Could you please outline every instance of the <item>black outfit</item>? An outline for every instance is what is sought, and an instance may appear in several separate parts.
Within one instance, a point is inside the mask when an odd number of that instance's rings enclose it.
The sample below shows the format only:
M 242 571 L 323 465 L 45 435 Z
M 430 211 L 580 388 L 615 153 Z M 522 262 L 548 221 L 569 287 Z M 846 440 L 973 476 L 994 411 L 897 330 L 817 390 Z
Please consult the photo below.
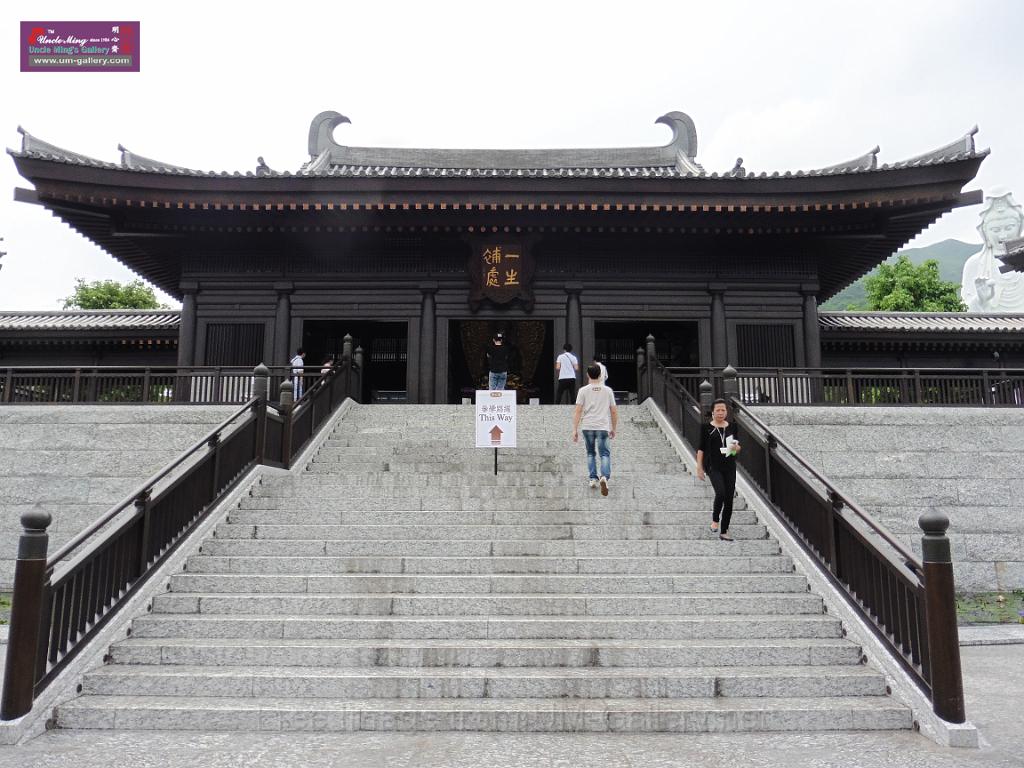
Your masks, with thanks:
M 487 351 L 488 370 L 492 373 L 507 373 L 509 369 L 509 349 L 506 342 L 501 345 L 497 345 L 492 341 L 489 345 Z
M 703 467 L 715 491 L 712 520 L 720 523 L 720 534 L 727 533 L 733 509 L 733 500 L 736 482 L 736 456 L 724 456 L 720 449 L 726 446 L 729 437 L 738 439 L 736 426 L 730 422 L 726 427 L 718 428 L 711 424 L 705 424 L 700 449 L 703 453 Z

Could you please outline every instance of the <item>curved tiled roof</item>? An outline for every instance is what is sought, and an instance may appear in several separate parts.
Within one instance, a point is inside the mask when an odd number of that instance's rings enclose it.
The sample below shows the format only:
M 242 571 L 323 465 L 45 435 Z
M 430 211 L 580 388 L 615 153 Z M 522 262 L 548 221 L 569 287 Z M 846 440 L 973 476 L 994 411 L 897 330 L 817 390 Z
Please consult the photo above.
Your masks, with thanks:
M 946 312 L 819 312 L 819 324 L 823 331 L 931 332 L 988 333 L 1024 333 L 1024 314 L 998 313 L 989 314 Z
M 63 311 L 10 311 L 0 312 L 0 330 L 63 330 L 70 331 L 103 330 L 144 330 L 177 329 L 180 323 L 180 312 L 172 310 L 67 310 Z
M 977 151 L 974 142 L 977 126 L 952 143 L 903 161 L 880 165 L 877 158 L 879 147 L 846 162 L 815 169 L 779 172 L 748 172 L 739 163 L 730 171 L 708 173 L 696 159 L 697 139 L 693 121 L 682 112 L 670 112 L 657 120 L 673 129 L 673 141 L 662 147 L 542 150 L 529 149 L 511 150 L 429 149 L 351 147 L 335 144 L 331 132 L 335 126 L 351 121 L 335 112 L 325 112 L 315 117 L 310 130 L 310 160 L 294 172 L 272 170 L 261 160 L 255 171 L 201 171 L 141 156 L 120 145 L 121 163 L 106 162 L 47 143 L 17 127 L 22 136 L 22 150 L 7 149 L 13 156 L 130 172 L 199 177 L 252 177 L 257 178 L 323 177 L 534 178 L 736 179 L 741 180 L 817 177 L 869 173 L 942 164 L 986 155 L 988 150 Z

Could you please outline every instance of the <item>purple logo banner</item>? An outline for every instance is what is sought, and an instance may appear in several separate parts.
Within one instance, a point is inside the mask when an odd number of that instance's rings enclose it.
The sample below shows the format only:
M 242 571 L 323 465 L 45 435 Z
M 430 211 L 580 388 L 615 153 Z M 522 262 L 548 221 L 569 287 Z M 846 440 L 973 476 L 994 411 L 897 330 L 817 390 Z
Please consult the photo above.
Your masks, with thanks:
M 21 72 L 140 72 L 139 44 L 140 36 L 140 21 L 105 22 L 95 21 L 21 21 Z

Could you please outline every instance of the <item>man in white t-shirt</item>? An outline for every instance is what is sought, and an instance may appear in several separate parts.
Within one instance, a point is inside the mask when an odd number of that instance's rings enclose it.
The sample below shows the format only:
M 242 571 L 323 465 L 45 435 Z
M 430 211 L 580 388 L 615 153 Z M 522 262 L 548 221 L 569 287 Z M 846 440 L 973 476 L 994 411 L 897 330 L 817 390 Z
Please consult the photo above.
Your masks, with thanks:
M 600 379 L 601 383 L 607 386 L 608 372 L 606 367 L 603 362 L 603 357 L 599 354 L 595 354 L 592 361 L 597 364 L 601 372 L 601 377 Z
M 580 429 L 582 429 L 588 458 L 589 482 L 591 489 L 600 486 L 602 496 L 607 496 L 611 466 L 609 440 L 615 437 L 618 415 L 613 391 L 600 382 L 601 371 L 597 364 L 592 364 L 587 369 L 588 383 L 580 389 L 577 395 L 573 421 L 572 442 L 578 442 Z M 595 451 L 600 457 L 600 476 L 598 472 Z
M 292 376 L 294 388 L 293 395 L 295 401 L 299 400 L 303 393 L 303 378 L 305 351 L 302 347 L 298 348 L 295 356 L 291 359 L 290 364 L 292 368 Z
M 563 348 L 563 352 L 556 358 L 555 367 L 558 377 L 558 384 L 555 401 L 556 404 L 561 404 L 563 393 L 568 393 L 567 403 L 571 404 L 575 400 L 576 392 L 576 378 L 579 367 L 578 359 L 572 353 L 572 344 L 566 343 Z

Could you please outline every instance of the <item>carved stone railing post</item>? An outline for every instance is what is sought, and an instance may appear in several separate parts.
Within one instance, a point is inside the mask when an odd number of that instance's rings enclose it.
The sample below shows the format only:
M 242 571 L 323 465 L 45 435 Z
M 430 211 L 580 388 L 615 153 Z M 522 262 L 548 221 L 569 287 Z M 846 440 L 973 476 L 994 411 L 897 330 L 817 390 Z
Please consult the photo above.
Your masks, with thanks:
M 257 401 L 255 405 L 256 421 L 256 462 L 262 465 L 265 460 L 267 412 L 267 405 L 269 390 L 269 383 L 270 369 L 262 363 L 254 368 L 253 379 L 253 396 Z
M 352 359 L 353 363 L 353 388 L 349 395 L 355 402 L 362 402 L 365 360 L 364 351 L 360 345 L 355 351 Z
M 710 415 L 712 408 L 712 404 L 714 400 L 714 388 L 710 381 L 704 379 L 699 386 L 699 400 L 702 417 L 706 420 Z
M 919 525 L 924 533 L 922 540 L 922 561 L 924 574 L 925 618 L 929 652 L 929 674 L 932 693 L 933 710 L 940 718 L 953 723 L 963 723 L 966 719 L 958 635 L 953 572 L 950 541 L 946 534 L 950 519 L 941 513 L 927 512 L 919 517 Z
M 654 385 L 655 367 L 657 359 L 656 354 L 655 339 L 653 335 L 646 336 L 646 347 L 647 391 L 646 393 L 648 397 L 654 397 Z
M 739 386 L 737 370 L 732 365 L 728 365 L 722 370 L 723 384 L 723 396 L 726 400 L 739 399 Z
M 285 470 L 291 467 L 291 452 L 293 425 L 292 414 L 294 406 L 293 385 L 292 381 L 286 380 L 281 384 L 279 397 L 280 403 L 280 412 L 283 420 L 281 437 L 282 443 L 281 449 L 282 463 Z
M 636 351 L 637 381 L 637 402 L 641 403 L 645 400 L 644 384 L 644 380 L 646 361 L 646 355 L 644 347 L 638 347 Z
M 38 507 L 21 515 L 23 531 L 19 540 L 18 553 L 15 568 L 11 615 L 0 716 L 2 720 L 12 720 L 29 712 L 33 705 L 37 658 L 46 658 L 38 652 L 45 584 L 47 579 L 46 566 L 48 543 L 47 529 L 52 521 L 51 515 Z

